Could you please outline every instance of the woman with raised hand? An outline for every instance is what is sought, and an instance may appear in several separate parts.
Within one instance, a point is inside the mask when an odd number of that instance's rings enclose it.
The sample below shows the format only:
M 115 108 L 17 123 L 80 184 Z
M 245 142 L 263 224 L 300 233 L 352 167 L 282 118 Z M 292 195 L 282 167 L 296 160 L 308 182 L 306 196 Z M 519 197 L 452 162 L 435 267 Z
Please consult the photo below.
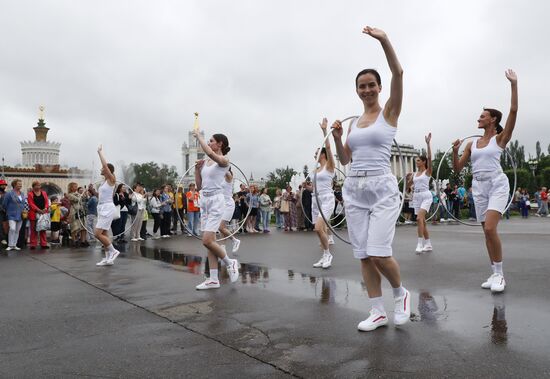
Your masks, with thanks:
M 221 224 L 225 206 L 225 199 L 223 191 L 223 183 L 225 179 L 225 175 L 229 168 L 229 161 L 226 155 L 230 150 L 228 139 L 224 134 L 214 134 L 207 143 L 202 136 L 198 127 L 192 132 L 209 159 L 196 161 L 195 174 L 197 189 L 201 191 L 201 221 L 202 241 L 208 252 L 208 259 L 210 275 L 204 282 L 196 286 L 196 290 L 206 290 L 220 287 L 218 276 L 218 258 L 225 263 L 231 282 L 237 282 L 239 275 L 239 265 L 237 259 L 230 259 L 226 251 L 216 241 L 216 234 Z
M 416 159 L 417 172 L 412 177 L 414 192 L 412 203 L 417 220 L 417 233 L 418 237 L 416 253 L 420 254 L 424 252 L 428 252 L 433 250 L 427 227 L 426 216 L 430 209 L 433 201 L 433 197 L 429 187 L 430 180 L 432 173 L 431 144 L 431 132 L 425 138 L 427 146 L 427 155 L 418 156 Z
M 105 257 L 99 262 L 95 264 L 98 266 L 108 266 L 113 265 L 120 252 L 114 248 L 108 234 L 115 214 L 115 205 L 113 199 L 113 194 L 116 182 L 116 178 L 114 174 L 115 169 L 113 165 L 107 162 L 103 154 L 102 146 L 100 145 L 97 151 L 102 165 L 101 170 L 101 174 L 105 180 L 100 186 L 98 190 L 98 204 L 97 209 L 98 217 L 94 233 L 95 237 L 102 243 L 105 251 Z
M 517 77 L 515 72 L 510 69 L 504 73 L 511 85 L 511 104 L 505 127 L 501 126 L 502 113 L 496 109 L 484 108 L 478 120 L 478 128 L 483 130 L 483 136 L 468 142 L 461 157 L 458 152 L 462 141 L 458 138 L 453 144 L 453 167 L 456 173 L 461 171 L 470 158 L 473 178 L 472 189 L 477 220 L 481 223 L 484 231 L 486 245 L 493 273 L 486 281 L 481 284 L 482 288 L 489 289 L 493 292 L 500 292 L 504 291 L 506 284 L 504 279 L 502 263 L 502 246 L 497 230 L 498 223 L 508 204 L 510 188 L 508 178 L 503 172 L 500 162 L 500 157 L 507 144 L 511 140 L 516 121 L 518 108 L 518 96 Z
M 314 229 L 318 236 L 323 253 L 319 261 L 313 264 L 313 268 L 322 268 L 326 269 L 330 267 L 332 263 L 333 257 L 329 249 L 329 242 L 328 227 L 324 219 L 330 219 L 334 209 L 335 203 L 335 199 L 333 189 L 333 181 L 335 174 L 335 162 L 330 146 L 330 142 L 327 138 L 325 145 L 320 151 L 316 151 L 315 158 L 319 165 L 316 169 L 316 184 L 314 188 L 314 192 L 315 196 L 312 200 L 312 221 L 314 224 Z M 327 126 L 328 122 L 326 118 L 323 118 L 322 122 L 319 124 L 325 138 L 327 133 Z M 318 197 L 319 203 L 317 202 Z
M 370 331 L 388 323 L 382 297 L 381 278 L 385 277 L 392 287 L 395 304 L 394 313 L 394 324 L 401 325 L 409 322 L 410 312 L 410 293 L 402 285 L 399 265 L 392 255 L 392 246 L 396 221 L 400 211 L 399 191 L 397 181 L 390 168 L 391 147 L 397 130 L 398 119 L 401 111 L 403 90 L 403 70 L 387 35 L 382 30 L 368 26 L 363 29 L 363 33 L 377 40 L 383 48 L 392 76 L 390 87 L 390 96 L 384 107 L 380 106 L 379 95 L 382 90 L 380 74 L 375 69 L 365 69 L 358 73 L 355 80 L 356 92 L 363 104 L 363 114 L 350 125 L 345 143 L 342 142 L 343 131 L 341 122 L 337 120 L 333 125 L 333 135 L 340 162 L 345 165 L 352 162 L 343 187 L 343 196 L 345 204 L 348 230 L 355 257 L 360 259 L 363 278 L 372 306 L 369 317 L 358 324 L 359 331 Z

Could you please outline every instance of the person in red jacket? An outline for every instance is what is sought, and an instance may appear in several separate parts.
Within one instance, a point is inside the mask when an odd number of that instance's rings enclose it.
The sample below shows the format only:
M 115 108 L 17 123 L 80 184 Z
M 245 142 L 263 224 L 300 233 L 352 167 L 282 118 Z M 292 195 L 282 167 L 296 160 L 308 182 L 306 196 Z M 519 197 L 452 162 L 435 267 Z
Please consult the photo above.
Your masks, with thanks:
M 38 232 L 36 230 L 36 222 L 40 215 L 49 213 L 49 201 L 46 192 L 42 190 L 40 182 L 34 181 L 32 184 L 32 191 L 29 192 L 28 197 L 29 211 L 28 216 L 30 223 L 30 249 L 32 250 L 36 248 L 38 234 L 40 237 L 40 245 L 42 249 L 48 249 L 47 239 L 45 230 Z

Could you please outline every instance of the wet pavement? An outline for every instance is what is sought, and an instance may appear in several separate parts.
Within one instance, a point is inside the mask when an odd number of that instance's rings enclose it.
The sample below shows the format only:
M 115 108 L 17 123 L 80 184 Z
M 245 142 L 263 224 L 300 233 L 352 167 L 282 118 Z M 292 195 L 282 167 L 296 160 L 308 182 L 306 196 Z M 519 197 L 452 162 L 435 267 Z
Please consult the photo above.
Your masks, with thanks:
M 367 333 L 358 332 L 355 325 L 368 315 L 368 298 L 349 246 L 336 240 L 333 265 L 328 271 L 310 267 L 320 256 L 318 243 L 313 233 L 285 233 L 276 231 L 269 235 L 243 235 L 239 255 L 242 277 L 232 285 L 222 270 L 222 289 L 198 292 L 193 287 L 201 282 L 205 255 L 199 240 L 183 236 L 126 245 L 114 267 L 96 268 L 94 264 L 100 257 L 100 249 L 55 249 L 45 253 L 15 254 L 0 257 L 0 339 L 0 377 L 68 376 L 135 377 L 465 377 L 550 377 L 550 302 L 546 293 L 550 274 L 550 219 L 512 220 L 502 222 L 500 229 L 505 253 L 504 268 L 508 285 L 505 294 L 494 295 L 479 286 L 490 275 L 481 229 L 457 225 L 430 226 L 434 252 L 418 256 L 412 252 L 416 244 L 415 226 L 399 226 L 394 243 L 394 254 L 400 262 L 404 284 L 411 292 L 413 313 L 410 324 L 397 328 L 392 325 Z M 384 282 L 384 301 L 388 312 L 393 308 L 390 287 Z

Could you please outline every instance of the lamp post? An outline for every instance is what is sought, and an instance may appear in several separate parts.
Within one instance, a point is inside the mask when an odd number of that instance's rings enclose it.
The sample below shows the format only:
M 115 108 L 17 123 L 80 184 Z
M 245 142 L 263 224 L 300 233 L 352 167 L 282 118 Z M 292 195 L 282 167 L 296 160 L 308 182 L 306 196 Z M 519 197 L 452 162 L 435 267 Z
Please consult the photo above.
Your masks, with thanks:
M 5 159 L 3 155 L 2 158 L 2 169 L 1 178 L 4 179 L 5 179 Z
M 532 159 L 528 161 L 528 165 L 531 170 L 533 177 L 533 182 L 535 187 L 537 186 L 536 179 L 535 171 L 536 171 L 538 165 L 538 161 L 536 159 Z

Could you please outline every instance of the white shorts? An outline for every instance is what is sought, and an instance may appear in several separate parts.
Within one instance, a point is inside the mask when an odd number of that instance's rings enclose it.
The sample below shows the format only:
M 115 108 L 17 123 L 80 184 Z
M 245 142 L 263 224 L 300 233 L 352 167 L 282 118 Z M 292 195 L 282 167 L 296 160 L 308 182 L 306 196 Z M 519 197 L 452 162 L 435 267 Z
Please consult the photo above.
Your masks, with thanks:
M 235 208 L 235 202 L 232 198 L 228 198 L 224 197 L 225 201 L 225 205 L 224 210 L 222 217 L 222 220 L 225 221 L 229 222 L 232 220 Z
M 325 194 L 319 194 L 319 200 L 321 204 L 321 209 L 325 218 L 329 221 L 331 217 L 335 206 L 335 197 L 333 193 L 327 193 Z M 323 219 L 320 213 L 315 195 L 312 195 L 312 223 L 315 224 L 319 218 Z
M 433 199 L 432 193 L 429 191 L 424 191 L 420 192 L 414 192 L 413 197 L 412 206 L 414 209 L 415 214 L 418 215 L 420 209 L 424 209 L 427 212 L 429 212 Z
M 509 202 L 509 196 L 510 190 L 508 178 L 503 172 L 492 177 L 490 173 L 487 178 L 483 178 L 483 174 L 475 175 L 472 184 L 472 190 L 477 220 L 479 222 L 484 222 L 487 210 L 495 210 L 502 214 L 505 210 Z
M 107 230 L 111 229 L 111 225 L 115 212 L 115 207 L 114 203 L 107 203 L 103 204 L 99 204 L 97 207 L 97 220 L 95 228 L 98 229 Z
M 392 173 L 367 177 L 347 177 L 344 182 L 343 193 L 349 237 L 353 248 L 354 256 L 359 259 L 365 259 L 370 256 L 385 257 L 392 256 L 392 245 L 395 232 L 396 221 L 400 211 L 400 197 L 396 178 Z
M 201 208 L 201 231 L 206 232 L 217 232 L 220 226 L 225 208 L 225 199 L 224 194 L 220 193 L 215 195 L 209 196 L 202 196 L 200 204 Z

